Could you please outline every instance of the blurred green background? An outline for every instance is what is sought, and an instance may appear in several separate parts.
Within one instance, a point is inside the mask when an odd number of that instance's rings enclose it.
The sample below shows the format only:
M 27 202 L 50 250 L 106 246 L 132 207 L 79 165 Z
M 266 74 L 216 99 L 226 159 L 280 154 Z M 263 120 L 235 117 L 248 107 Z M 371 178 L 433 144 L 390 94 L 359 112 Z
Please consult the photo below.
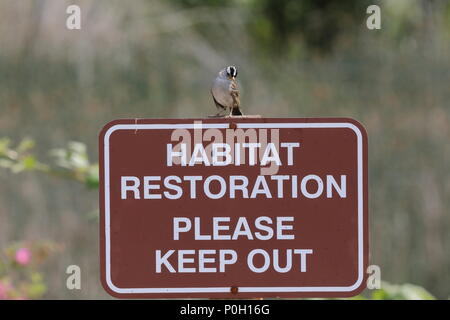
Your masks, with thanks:
M 364 123 L 369 136 L 371 263 L 381 266 L 382 279 L 394 283 L 413 283 L 424 287 L 437 298 L 448 298 L 450 294 L 450 33 L 450 1 L 440 0 L 341 0 L 173 0 L 169 1 L 117 0 L 38 0 L 30 1 L 0 0 L 0 137 L 9 137 L 15 144 L 27 137 L 35 140 L 34 154 L 45 164 L 68 156 L 61 150 L 50 154 L 49 150 L 68 146 L 68 141 L 79 141 L 86 145 L 71 144 L 81 155 L 81 168 L 97 162 L 97 135 L 104 124 L 115 118 L 164 118 L 202 117 L 216 112 L 209 93 L 210 83 L 220 69 L 231 64 L 238 66 L 243 109 L 246 114 L 258 114 L 269 117 L 352 117 Z M 44 298 L 108 298 L 99 281 L 98 234 L 98 193 L 75 181 L 36 172 L 20 172 L 0 168 L 0 251 L 21 240 L 33 243 L 50 240 L 63 248 L 41 267 L 47 288 Z M 70 264 L 80 265 L 82 272 L 82 290 L 67 291 L 65 269 Z M 71 4 L 79 4 L 82 11 L 82 30 L 66 30 L 66 7 Z M 382 11 L 382 30 L 368 30 L 366 9 L 369 4 L 378 4 Z M 26 163 L 34 166 L 34 157 Z

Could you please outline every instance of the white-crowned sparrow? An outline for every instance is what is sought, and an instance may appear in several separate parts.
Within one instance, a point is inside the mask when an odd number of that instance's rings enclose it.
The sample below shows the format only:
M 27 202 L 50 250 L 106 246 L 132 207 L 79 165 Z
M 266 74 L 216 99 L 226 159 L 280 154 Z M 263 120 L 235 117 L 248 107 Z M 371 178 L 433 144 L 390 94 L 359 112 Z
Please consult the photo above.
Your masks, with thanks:
M 219 111 L 216 116 L 220 116 L 223 111 L 230 110 L 230 115 L 242 115 L 240 108 L 239 90 L 238 88 L 236 79 L 237 75 L 237 68 L 234 66 L 228 66 L 220 71 L 218 75 L 214 81 L 211 89 L 211 93 L 216 106 Z

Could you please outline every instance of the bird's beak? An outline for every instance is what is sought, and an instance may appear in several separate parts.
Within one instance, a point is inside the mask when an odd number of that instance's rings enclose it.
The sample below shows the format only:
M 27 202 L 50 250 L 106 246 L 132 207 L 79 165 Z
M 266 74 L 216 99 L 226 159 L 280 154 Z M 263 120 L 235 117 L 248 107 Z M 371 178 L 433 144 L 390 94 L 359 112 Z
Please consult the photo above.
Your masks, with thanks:
M 231 78 L 234 82 L 236 79 L 235 77 L 231 77 Z

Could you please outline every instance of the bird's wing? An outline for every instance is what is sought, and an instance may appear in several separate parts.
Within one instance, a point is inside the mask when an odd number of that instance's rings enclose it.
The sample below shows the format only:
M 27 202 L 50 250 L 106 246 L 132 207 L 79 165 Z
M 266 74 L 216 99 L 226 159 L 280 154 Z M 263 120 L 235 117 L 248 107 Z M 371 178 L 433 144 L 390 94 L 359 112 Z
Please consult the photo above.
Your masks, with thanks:
M 226 107 L 221 104 L 216 100 L 212 91 L 211 89 L 211 94 L 214 102 L 217 108 L 220 109 L 224 109 L 225 111 Z

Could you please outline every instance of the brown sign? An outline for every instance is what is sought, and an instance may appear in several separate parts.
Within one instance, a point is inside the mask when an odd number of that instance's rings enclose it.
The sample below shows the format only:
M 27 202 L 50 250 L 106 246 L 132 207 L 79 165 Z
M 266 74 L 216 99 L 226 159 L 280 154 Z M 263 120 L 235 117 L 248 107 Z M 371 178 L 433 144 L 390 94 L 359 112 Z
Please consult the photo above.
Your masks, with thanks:
M 101 210 L 100 233 L 102 283 L 107 292 L 116 297 L 149 298 L 178 297 L 338 297 L 353 296 L 365 288 L 365 273 L 368 263 L 367 137 L 364 128 L 355 120 L 339 118 L 277 119 L 257 118 L 117 120 L 106 125 L 100 135 L 100 206 Z

